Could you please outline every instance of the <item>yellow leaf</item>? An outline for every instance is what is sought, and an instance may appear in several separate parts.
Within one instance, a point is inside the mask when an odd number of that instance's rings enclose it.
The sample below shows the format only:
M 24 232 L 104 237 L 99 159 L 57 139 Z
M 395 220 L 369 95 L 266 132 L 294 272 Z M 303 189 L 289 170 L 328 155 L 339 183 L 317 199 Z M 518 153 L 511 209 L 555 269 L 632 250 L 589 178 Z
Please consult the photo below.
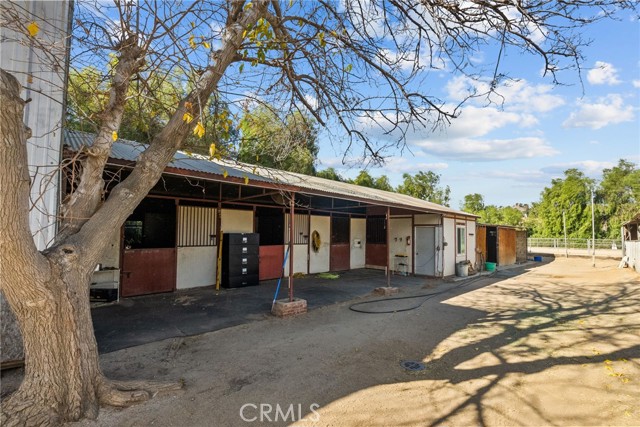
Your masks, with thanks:
M 253 6 L 252 2 L 248 2 L 244 7 L 244 10 L 247 10 L 252 8 Z
M 34 21 L 27 25 L 27 29 L 31 37 L 35 37 L 38 33 L 39 32 L 39 28 L 38 24 Z
M 195 41 L 195 37 L 193 34 L 189 37 L 188 41 L 190 46 L 194 49 L 198 46 L 196 45 Z
M 207 49 L 211 48 L 210 47 L 210 44 L 208 42 L 204 41 L 203 44 L 203 46 Z
M 112 134 L 112 140 L 115 141 L 118 139 L 118 135 L 116 131 L 113 131 Z
M 228 173 L 227 170 L 224 170 L 223 175 L 224 178 L 227 178 L 228 177 Z
M 244 180 L 245 185 L 247 185 L 249 182 L 249 178 L 250 177 L 246 176 L 245 175 Z
M 212 143 L 209 148 L 209 151 L 210 157 L 215 157 L 216 147 L 215 143 Z
M 205 133 L 205 129 L 202 123 L 200 122 L 198 122 L 193 131 L 194 135 L 199 136 L 197 137 L 201 138 L 203 137 Z
M 186 112 L 185 113 L 183 116 L 183 121 L 185 121 L 187 123 L 191 123 L 193 121 L 193 117 L 190 113 Z

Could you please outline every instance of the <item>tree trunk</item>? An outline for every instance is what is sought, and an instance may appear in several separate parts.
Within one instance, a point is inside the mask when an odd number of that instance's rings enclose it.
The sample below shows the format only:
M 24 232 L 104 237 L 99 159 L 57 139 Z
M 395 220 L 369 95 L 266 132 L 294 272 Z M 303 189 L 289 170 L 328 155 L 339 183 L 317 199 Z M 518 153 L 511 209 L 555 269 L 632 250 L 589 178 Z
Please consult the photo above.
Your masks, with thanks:
M 89 305 L 89 284 L 93 268 L 92 259 L 79 256 L 75 245 L 62 244 L 42 253 L 35 248 L 28 222 L 30 181 L 27 164 L 26 141 L 30 132 L 22 122 L 24 103 L 19 96 L 20 86 L 16 79 L 4 71 L 0 70 L 3 107 L 0 111 L 0 131 L 2 138 L 0 146 L 0 253 L 0 286 L 19 323 L 25 350 L 25 376 L 19 389 L 2 404 L 2 426 L 49 425 L 85 417 L 96 418 L 100 404 L 123 406 L 146 400 L 158 391 L 179 388 L 181 384 L 117 383 L 106 380 L 101 372 Z

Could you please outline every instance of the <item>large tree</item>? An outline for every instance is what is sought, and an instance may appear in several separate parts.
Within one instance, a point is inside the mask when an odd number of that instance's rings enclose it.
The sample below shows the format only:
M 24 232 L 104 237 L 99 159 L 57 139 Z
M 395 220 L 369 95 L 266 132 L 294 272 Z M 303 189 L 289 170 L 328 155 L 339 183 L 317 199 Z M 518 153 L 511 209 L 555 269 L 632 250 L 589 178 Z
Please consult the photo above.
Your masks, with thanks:
M 563 211 L 566 221 L 567 233 L 569 237 L 582 238 L 591 237 L 591 190 L 595 185 L 594 181 L 575 168 L 564 171 L 564 178 L 553 179 L 550 186 L 542 190 L 540 203 L 536 204 L 534 211 L 537 218 L 535 235 L 542 237 L 555 237 L 563 235 L 564 230 L 563 217 Z
M 449 186 L 440 186 L 440 175 L 430 171 L 424 172 L 420 170 L 417 174 L 411 175 L 407 173 L 403 174 L 403 183 L 398 186 L 397 191 L 400 193 L 409 195 L 421 199 L 446 206 L 449 206 L 450 196 L 450 190 Z
M 599 209 L 602 219 L 602 237 L 615 238 L 619 237 L 621 224 L 628 220 L 636 213 L 640 210 L 640 170 L 636 164 L 624 159 L 620 159 L 617 165 L 611 168 L 603 169 L 602 180 L 599 186 L 598 195 L 599 202 L 601 202 Z
M 366 170 L 361 170 L 356 178 L 351 181 L 350 182 L 356 185 L 372 188 L 388 191 L 393 191 L 393 187 L 391 185 L 387 176 L 383 175 L 376 177 L 371 176 Z
M 318 134 L 315 119 L 307 115 L 296 112 L 280 117 L 274 109 L 267 106 L 262 106 L 251 110 L 245 111 L 239 125 L 241 136 L 238 149 L 238 160 L 243 162 L 311 175 L 315 174 L 315 167 L 318 151 L 317 138 Z
M 444 2 L 439 0 L 313 1 L 244 0 L 175 2 L 121 1 L 110 7 L 104 2 L 90 2 L 86 7 L 82 1 L 75 2 L 71 67 L 96 66 L 104 83 L 104 99 L 96 116 L 95 141 L 78 156 L 80 176 L 61 206 L 58 237 L 50 249 L 37 251 L 28 224 L 29 184 L 25 143 L 30 134 L 21 123 L 24 104 L 17 81 L 3 69 L 0 82 L 2 93 L 0 163 L 0 285 L 19 322 L 25 346 L 25 376 L 19 390 L 2 404 L 2 425 L 46 424 L 97 416 L 100 405 L 124 406 L 147 399 L 162 385 L 116 382 L 105 378 L 100 368 L 88 302 L 90 277 L 113 232 L 119 228 L 161 176 L 166 165 L 191 134 L 206 135 L 203 114 L 212 96 L 231 104 L 252 98 L 289 111 L 310 113 L 320 125 L 329 124 L 346 146 L 345 154 L 358 147 L 368 156 L 379 159 L 385 144 L 404 144 L 403 133 L 411 126 L 435 126 L 457 116 L 428 87 L 429 72 L 447 63 L 448 72 L 483 77 L 470 59 L 485 45 L 500 46 L 493 61 L 498 64 L 503 51 L 511 49 L 539 56 L 543 73 L 555 78 L 565 69 L 580 67 L 580 27 L 616 12 L 621 7 L 638 8 L 632 0 L 515 1 L 488 1 Z M 129 175 L 106 193 L 103 172 L 112 147 L 124 121 L 132 85 L 145 86 L 157 73 L 167 73 L 183 82 L 185 93 L 174 105 L 166 106 L 167 115 Z M 27 43 L 46 53 L 46 38 L 39 38 L 32 23 L 41 20 L 17 3 L 2 1 L 2 26 L 23 34 Z M 378 123 L 391 138 L 368 139 L 365 126 Z M 496 65 L 489 77 L 495 90 L 506 71 Z

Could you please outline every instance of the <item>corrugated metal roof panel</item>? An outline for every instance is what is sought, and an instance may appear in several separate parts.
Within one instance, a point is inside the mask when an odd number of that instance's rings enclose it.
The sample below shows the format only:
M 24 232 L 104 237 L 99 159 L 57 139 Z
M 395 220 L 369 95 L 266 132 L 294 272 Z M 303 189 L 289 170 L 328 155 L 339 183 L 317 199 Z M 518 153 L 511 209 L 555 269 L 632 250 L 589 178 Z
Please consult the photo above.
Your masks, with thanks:
M 267 178 L 256 174 L 249 170 L 245 171 L 233 166 L 232 162 L 227 165 L 225 163 L 207 159 L 206 157 L 195 154 L 190 155 L 182 151 L 178 151 L 168 166 L 180 169 L 212 174 L 224 176 L 225 170 L 229 176 L 243 179 L 247 177 L 251 180 L 256 180 L 266 182 L 273 182 Z M 133 141 L 120 138 L 112 145 L 111 158 L 119 160 L 136 162 L 141 153 L 146 149 L 147 145 Z M 73 151 L 79 151 L 83 146 L 92 146 L 95 135 L 81 131 L 71 130 L 65 130 L 65 145 L 69 146 Z
M 405 195 L 312 176 L 242 163 L 215 159 L 211 160 L 199 155 L 191 155 L 178 151 L 169 166 L 181 169 L 211 174 L 223 177 L 225 170 L 230 177 L 241 178 L 248 177 L 250 181 L 257 181 L 275 184 L 281 184 L 296 187 L 314 194 L 322 194 L 330 196 L 340 196 L 344 198 L 365 200 L 384 205 L 392 205 L 420 211 L 462 215 L 476 217 L 476 215 L 471 214 Z M 145 148 L 145 144 L 122 139 L 118 139 L 113 145 L 111 157 L 118 160 L 135 161 Z M 72 150 L 77 151 L 84 146 L 89 146 L 93 143 L 94 135 L 79 131 L 65 130 L 65 142 Z

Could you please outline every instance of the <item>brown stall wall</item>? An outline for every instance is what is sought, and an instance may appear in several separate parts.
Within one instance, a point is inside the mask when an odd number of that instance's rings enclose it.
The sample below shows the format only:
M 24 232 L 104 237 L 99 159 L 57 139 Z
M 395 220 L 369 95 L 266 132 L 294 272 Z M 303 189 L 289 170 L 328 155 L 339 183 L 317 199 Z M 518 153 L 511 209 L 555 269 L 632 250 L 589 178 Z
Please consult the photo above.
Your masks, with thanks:
M 265 280 L 276 279 L 280 277 L 283 271 L 284 254 L 285 248 L 283 245 L 271 245 L 267 246 L 259 246 L 259 280 L 261 281 Z
M 347 242 L 347 244 L 332 244 L 330 248 L 330 271 L 344 271 L 350 269 L 350 246 Z
M 365 253 L 366 262 L 365 260 L 367 266 L 386 267 L 387 263 L 387 248 L 386 244 L 372 244 L 366 243 L 366 255 Z
M 524 230 L 517 230 L 516 233 L 516 263 L 522 263 L 527 261 L 527 232 Z
M 503 266 L 511 265 L 516 263 L 516 230 L 512 229 L 498 228 L 498 265 Z
M 478 226 L 476 232 L 476 258 L 475 262 L 479 268 L 484 269 L 484 265 L 480 265 L 486 261 L 486 227 L 482 226 Z
M 176 252 L 175 248 L 159 248 L 155 249 L 132 249 L 124 251 L 121 273 L 122 277 L 121 284 L 121 296 L 125 297 L 165 292 L 170 292 L 175 290 L 176 278 Z

